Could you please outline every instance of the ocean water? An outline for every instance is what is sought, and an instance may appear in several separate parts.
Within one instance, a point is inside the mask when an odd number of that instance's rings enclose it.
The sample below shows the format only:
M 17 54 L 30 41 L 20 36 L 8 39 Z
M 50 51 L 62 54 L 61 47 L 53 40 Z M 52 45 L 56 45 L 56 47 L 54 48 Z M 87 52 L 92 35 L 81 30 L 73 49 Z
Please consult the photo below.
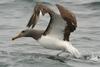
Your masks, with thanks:
M 75 13 L 76 17 L 77 17 L 78 27 L 76 31 L 72 33 L 71 37 L 71 41 L 74 46 L 83 54 L 93 54 L 99 56 L 100 56 L 100 19 L 100 0 L 0 0 L 0 67 L 100 67 L 100 60 L 96 61 L 81 60 L 75 59 L 77 60 L 68 60 L 64 63 L 58 62 L 60 61 L 48 59 L 44 57 L 40 57 L 41 54 L 46 55 L 54 55 L 59 51 L 50 50 L 42 48 L 36 41 L 31 38 L 21 38 L 15 41 L 13 41 L 10 39 L 16 35 L 16 33 L 17 33 L 24 29 L 26 29 L 26 25 L 28 22 L 32 13 L 33 8 L 36 2 L 42 1 L 40 2 L 45 2 L 53 4 L 59 3 L 61 4 Z M 40 29 L 44 29 L 46 27 L 47 23 L 45 18 L 44 18 L 37 24 L 36 28 Z M 39 55 L 34 56 L 35 53 Z

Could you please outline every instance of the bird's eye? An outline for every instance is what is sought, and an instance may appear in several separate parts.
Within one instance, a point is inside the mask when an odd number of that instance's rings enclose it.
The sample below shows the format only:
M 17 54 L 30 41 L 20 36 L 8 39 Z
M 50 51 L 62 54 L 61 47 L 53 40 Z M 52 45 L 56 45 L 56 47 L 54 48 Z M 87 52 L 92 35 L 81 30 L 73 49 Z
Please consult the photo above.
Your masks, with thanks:
M 25 31 L 22 31 L 23 34 Z

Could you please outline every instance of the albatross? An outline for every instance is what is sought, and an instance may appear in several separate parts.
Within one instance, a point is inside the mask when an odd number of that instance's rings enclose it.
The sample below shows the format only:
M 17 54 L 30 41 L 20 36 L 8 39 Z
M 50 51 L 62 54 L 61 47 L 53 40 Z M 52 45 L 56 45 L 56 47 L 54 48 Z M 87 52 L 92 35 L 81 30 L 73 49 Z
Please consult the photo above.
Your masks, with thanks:
M 64 52 L 68 53 L 72 56 L 76 58 L 80 58 L 81 54 L 80 53 L 71 43 L 69 37 L 70 39 L 70 34 L 76 30 L 77 24 L 76 18 L 74 14 L 72 12 L 61 5 L 59 4 L 54 5 L 58 8 L 59 14 L 55 12 L 51 9 L 45 5 L 43 4 L 36 4 L 34 8 L 34 10 L 33 14 L 30 19 L 27 25 L 28 28 L 32 28 L 31 29 L 23 30 L 20 34 L 13 38 L 11 39 L 14 40 L 21 37 L 31 37 L 35 39 L 35 41 L 36 39 L 38 43 L 45 48 L 55 50 L 61 50 L 61 52 L 56 55 L 58 56 Z M 50 18 L 49 24 L 48 25 L 46 29 L 47 30 L 37 30 L 33 29 L 35 26 L 39 18 L 40 12 L 41 12 L 44 17 L 46 15 L 44 14 L 49 14 Z

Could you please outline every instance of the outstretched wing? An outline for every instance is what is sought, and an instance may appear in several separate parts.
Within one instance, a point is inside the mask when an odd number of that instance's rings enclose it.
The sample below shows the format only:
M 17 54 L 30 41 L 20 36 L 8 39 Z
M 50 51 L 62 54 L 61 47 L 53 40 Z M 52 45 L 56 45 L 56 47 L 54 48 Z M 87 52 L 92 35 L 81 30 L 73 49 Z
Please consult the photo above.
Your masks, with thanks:
M 62 17 L 67 23 L 67 25 L 65 29 L 64 36 L 64 40 L 68 40 L 69 42 L 69 37 L 71 32 L 72 32 L 76 29 L 77 25 L 76 17 L 75 16 L 72 12 L 67 9 L 66 9 L 62 6 L 58 4 L 56 4 L 57 8 L 58 8 L 60 13 Z
M 34 8 L 34 10 L 33 14 L 30 19 L 27 25 L 27 27 L 31 28 L 29 27 L 33 28 L 36 24 L 39 18 L 40 12 L 41 10 L 42 14 L 43 15 L 44 15 L 50 11 L 48 7 L 47 7 L 41 3 L 37 3 Z
M 62 6 L 58 4 L 56 4 L 57 8 L 58 8 L 60 13 L 62 17 L 67 23 L 70 30 L 70 32 L 72 32 L 76 29 L 77 25 L 76 17 L 75 16 L 72 12 L 67 9 L 66 9 Z
M 38 7 L 38 6 L 37 4 L 34 8 L 34 11 L 27 25 L 27 27 L 32 27 L 33 28 L 36 24 L 39 18 L 40 11 Z
M 66 9 L 62 6 L 58 4 L 56 4 L 57 8 L 59 9 L 60 15 L 59 15 L 54 12 L 49 14 L 52 14 L 50 15 L 51 17 L 49 24 L 47 28 L 44 33 L 44 35 L 48 35 L 53 37 L 57 37 L 57 38 L 69 41 L 69 37 L 71 32 L 72 32 L 76 29 L 77 25 L 77 22 L 74 14 L 67 9 Z

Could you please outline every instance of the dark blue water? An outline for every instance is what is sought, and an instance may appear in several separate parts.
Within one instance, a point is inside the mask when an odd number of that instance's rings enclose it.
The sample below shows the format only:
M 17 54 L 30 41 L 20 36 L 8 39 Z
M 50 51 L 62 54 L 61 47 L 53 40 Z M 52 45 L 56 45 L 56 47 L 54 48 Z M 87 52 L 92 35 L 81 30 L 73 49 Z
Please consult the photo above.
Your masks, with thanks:
M 100 18 L 100 0 L 63 0 L 0 0 L 0 67 L 100 67 L 100 61 L 98 60 L 97 62 L 82 60 L 70 60 L 65 62 L 67 63 L 62 63 L 58 61 L 52 60 L 45 58 L 40 57 L 38 58 L 33 56 L 33 53 L 38 53 L 55 55 L 58 51 L 54 51 L 42 48 L 36 41 L 31 38 L 22 38 L 15 41 L 11 41 L 11 38 L 16 35 L 16 33 L 20 32 L 22 30 L 27 28 L 25 27 L 30 18 L 34 6 L 37 1 L 46 2 L 48 2 L 52 4 L 59 3 L 68 8 L 73 12 L 76 14 L 77 19 L 78 23 L 78 27 L 76 31 L 71 35 L 71 41 L 76 48 L 83 54 L 91 54 L 100 55 Z M 47 24 L 45 17 L 44 19 L 40 21 L 40 23 L 35 27 L 39 29 L 44 29 L 46 24 Z

